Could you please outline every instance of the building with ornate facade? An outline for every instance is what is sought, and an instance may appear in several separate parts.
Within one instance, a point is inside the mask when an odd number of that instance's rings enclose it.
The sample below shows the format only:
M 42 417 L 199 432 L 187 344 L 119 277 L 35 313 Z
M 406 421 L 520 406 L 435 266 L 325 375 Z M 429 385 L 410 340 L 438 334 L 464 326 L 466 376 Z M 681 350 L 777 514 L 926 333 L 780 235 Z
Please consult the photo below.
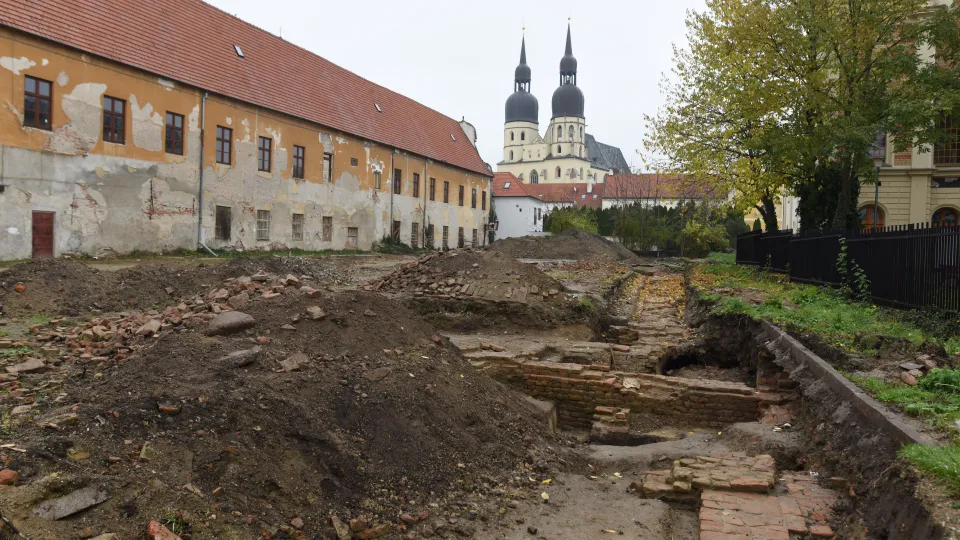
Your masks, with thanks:
M 505 105 L 504 145 L 503 160 L 497 164 L 497 172 L 509 172 L 528 184 L 553 183 L 602 183 L 607 174 L 629 173 L 629 167 L 620 149 L 598 142 L 587 130 L 584 94 L 577 84 L 577 59 L 573 56 L 571 31 L 568 24 L 565 52 L 560 62 L 559 84 L 553 94 L 551 119 L 545 133 L 541 135 L 539 123 L 539 104 L 531 89 L 532 71 L 526 60 L 525 37 L 522 41 L 520 62 L 515 71 L 514 91 L 508 98 Z

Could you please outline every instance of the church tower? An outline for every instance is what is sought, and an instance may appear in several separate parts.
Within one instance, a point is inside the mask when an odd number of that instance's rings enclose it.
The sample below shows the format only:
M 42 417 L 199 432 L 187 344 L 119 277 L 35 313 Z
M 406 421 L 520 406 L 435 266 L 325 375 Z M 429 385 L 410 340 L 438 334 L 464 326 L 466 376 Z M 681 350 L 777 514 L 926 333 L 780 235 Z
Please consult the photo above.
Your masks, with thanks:
M 505 107 L 504 156 L 504 163 L 516 163 L 524 160 L 524 147 L 533 143 L 539 139 L 539 102 L 531 92 L 531 68 L 527 65 L 524 36 L 521 46 L 520 61 L 515 71 L 514 93 L 508 97 Z
M 577 59 L 573 56 L 571 30 L 568 22 L 565 53 L 560 62 L 560 84 L 552 96 L 552 119 L 546 135 L 550 156 L 556 158 L 566 158 L 587 159 L 585 132 L 584 95 L 577 85 Z M 566 181 L 585 181 L 581 178 L 570 178 Z

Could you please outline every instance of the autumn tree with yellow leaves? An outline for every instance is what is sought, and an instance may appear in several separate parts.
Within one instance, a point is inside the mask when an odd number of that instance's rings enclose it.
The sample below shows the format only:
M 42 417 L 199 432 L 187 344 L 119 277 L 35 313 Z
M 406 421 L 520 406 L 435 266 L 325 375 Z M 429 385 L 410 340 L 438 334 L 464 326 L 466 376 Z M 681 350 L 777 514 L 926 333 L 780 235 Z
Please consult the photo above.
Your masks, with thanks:
M 958 10 L 951 6 L 934 6 L 927 0 L 708 0 L 706 10 L 687 14 L 687 47 L 675 47 L 673 77 L 663 84 L 667 104 L 655 115 L 647 118 L 649 126 L 648 151 L 665 157 L 673 171 L 731 193 L 740 210 L 756 206 L 768 228 L 775 228 L 777 199 L 784 190 L 800 195 L 801 225 L 806 228 L 841 228 L 847 230 L 858 228 L 857 206 L 860 184 L 874 181 L 877 173 L 869 153 L 880 134 L 891 133 L 896 150 L 942 141 L 947 135 L 938 122 L 942 114 L 960 113 L 960 80 L 956 66 L 960 40 Z

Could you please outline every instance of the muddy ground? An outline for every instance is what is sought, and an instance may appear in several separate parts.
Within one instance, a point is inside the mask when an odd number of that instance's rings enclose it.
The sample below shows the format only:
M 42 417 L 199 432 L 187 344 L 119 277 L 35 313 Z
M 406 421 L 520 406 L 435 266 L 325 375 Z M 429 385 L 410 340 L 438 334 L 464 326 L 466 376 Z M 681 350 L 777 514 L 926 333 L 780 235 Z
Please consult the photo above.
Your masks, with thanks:
M 446 255 L 242 259 L 210 263 L 155 261 L 118 270 L 94 269 L 80 262 L 31 262 L 0 271 L 0 348 L 2 425 L 0 485 L 0 513 L 29 538 L 86 539 L 110 532 L 121 538 L 141 538 L 153 520 L 181 538 L 481 538 L 562 540 L 611 538 L 728 540 L 760 533 L 737 530 L 738 509 L 715 508 L 695 497 L 654 494 L 642 487 L 688 461 L 713 456 L 725 462 L 771 455 L 777 471 L 765 501 L 792 500 L 810 488 L 827 507 L 820 513 L 803 510 L 805 533 L 788 533 L 780 507 L 760 506 L 767 538 L 799 539 L 826 530 L 837 538 L 947 538 L 952 515 L 941 499 L 925 497 L 933 488 L 897 461 L 895 445 L 859 423 L 853 414 L 807 375 L 772 352 L 754 324 L 706 317 L 697 302 L 688 304 L 681 274 L 672 266 L 630 268 L 637 261 L 595 238 L 570 233 L 551 239 L 578 252 L 521 250 L 525 258 L 580 259 L 535 265 L 516 262 L 503 247 L 486 253 L 462 249 Z M 764 378 L 789 377 L 797 383 L 775 398 L 776 413 L 720 428 L 685 423 L 643 411 L 632 411 L 625 422 L 598 412 L 597 422 L 643 435 L 628 444 L 597 443 L 594 432 L 554 429 L 556 404 L 534 401 L 478 369 L 476 358 L 506 357 L 521 349 L 540 350 L 549 362 L 574 362 L 586 345 L 589 350 L 629 351 L 638 361 L 621 365 L 612 352 L 607 369 L 642 369 L 704 384 L 741 384 L 765 393 Z M 46 504 L 79 494 L 101 500 L 57 520 L 37 514 Z M 254 317 L 244 330 L 208 336 L 219 317 L 236 310 Z M 479 340 L 481 352 L 467 354 L 458 344 Z M 717 536 L 717 518 L 732 536 Z
M 620 244 L 606 239 L 598 235 L 574 229 L 568 229 L 557 235 L 542 237 L 516 237 L 499 240 L 490 245 L 489 250 L 521 259 L 566 259 L 570 260 L 591 259 L 608 259 L 629 264 L 638 264 L 646 261 Z

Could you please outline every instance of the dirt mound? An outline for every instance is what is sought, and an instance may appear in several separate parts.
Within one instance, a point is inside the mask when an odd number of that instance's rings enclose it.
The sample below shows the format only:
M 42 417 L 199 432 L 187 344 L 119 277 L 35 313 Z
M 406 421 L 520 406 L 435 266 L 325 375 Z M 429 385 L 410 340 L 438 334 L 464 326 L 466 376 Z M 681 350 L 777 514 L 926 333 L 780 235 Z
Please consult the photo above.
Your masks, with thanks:
M 284 275 L 309 276 L 320 286 L 344 281 L 344 276 L 331 264 L 323 260 L 299 257 L 265 257 L 261 258 L 239 258 L 214 264 L 155 261 L 116 271 L 101 271 L 78 262 L 55 260 L 36 260 L 15 265 L 0 274 L 0 311 L 11 316 L 32 313 L 44 313 L 74 316 L 91 311 L 113 312 L 132 309 L 146 309 L 179 303 L 180 299 L 207 292 L 223 279 L 264 272 Z M 21 294 L 13 291 L 17 283 L 24 283 L 25 289 Z
M 548 466 L 553 456 L 545 445 L 546 425 L 520 396 L 475 371 L 454 348 L 436 336 L 432 327 L 396 302 L 371 292 L 348 292 L 309 297 L 317 292 L 288 289 L 286 293 L 254 296 L 246 311 L 257 319 L 253 329 L 223 337 L 206 337 L 203 326 L 176 326 L 168 317 L 153 344 L 120 362 L 102 357 L 68 359 L 61 367 L 62 397 L 49 401 L 39 398 L 31 411 L 18 418 L 17 439 L 27 452 L 8 455 L 8 466 L 19 472 L 21 488 L 0 492 L 0 504 L 31 536 L 74 537 L 81 525 L 131 538 L 139 537 L 149 520 L 161 520 L 195 538 L 252 538 L 299 518 L 309 538 L 331 534 L 329 515 L 363 518 L 367 528 L 418 529 L 441 527 L 472 537 L 471 521 L 454 517 L 470 511 L 495 513 L 506 491 L 501 483 Z M 80 522 L 53 522 L 31 516 L 36 503 L 86 486 L 103 487 L 111 499 L 84 513 Z M 489 508 L 472 507 L 477 498 L 490 497 Z
M 404 265 L 372 286 L 376 290 L 407 293 L 417 296 L 448 298 L 473 298 L 494 301 L 533 302 L 550 302 L 563 301 L 563 285 L 545 274 L 532 265 L 521 263 L 510 257 L 497 252 L 458 250 L 444 253 L 433 253 L 422 256 L 414 262 Z
M 545 237 L 536 237 L 530 236 L 509 238 L 496 241 L 490 246 L 489 250 L 502 253 L 516 258 L 545 259 L 572 259 L 605 258 L 634 264 L 644 262 L 641 258 L 620 244 L 607 239 L 595 234 L 575 229 L 568 229 L 556 235 Z

